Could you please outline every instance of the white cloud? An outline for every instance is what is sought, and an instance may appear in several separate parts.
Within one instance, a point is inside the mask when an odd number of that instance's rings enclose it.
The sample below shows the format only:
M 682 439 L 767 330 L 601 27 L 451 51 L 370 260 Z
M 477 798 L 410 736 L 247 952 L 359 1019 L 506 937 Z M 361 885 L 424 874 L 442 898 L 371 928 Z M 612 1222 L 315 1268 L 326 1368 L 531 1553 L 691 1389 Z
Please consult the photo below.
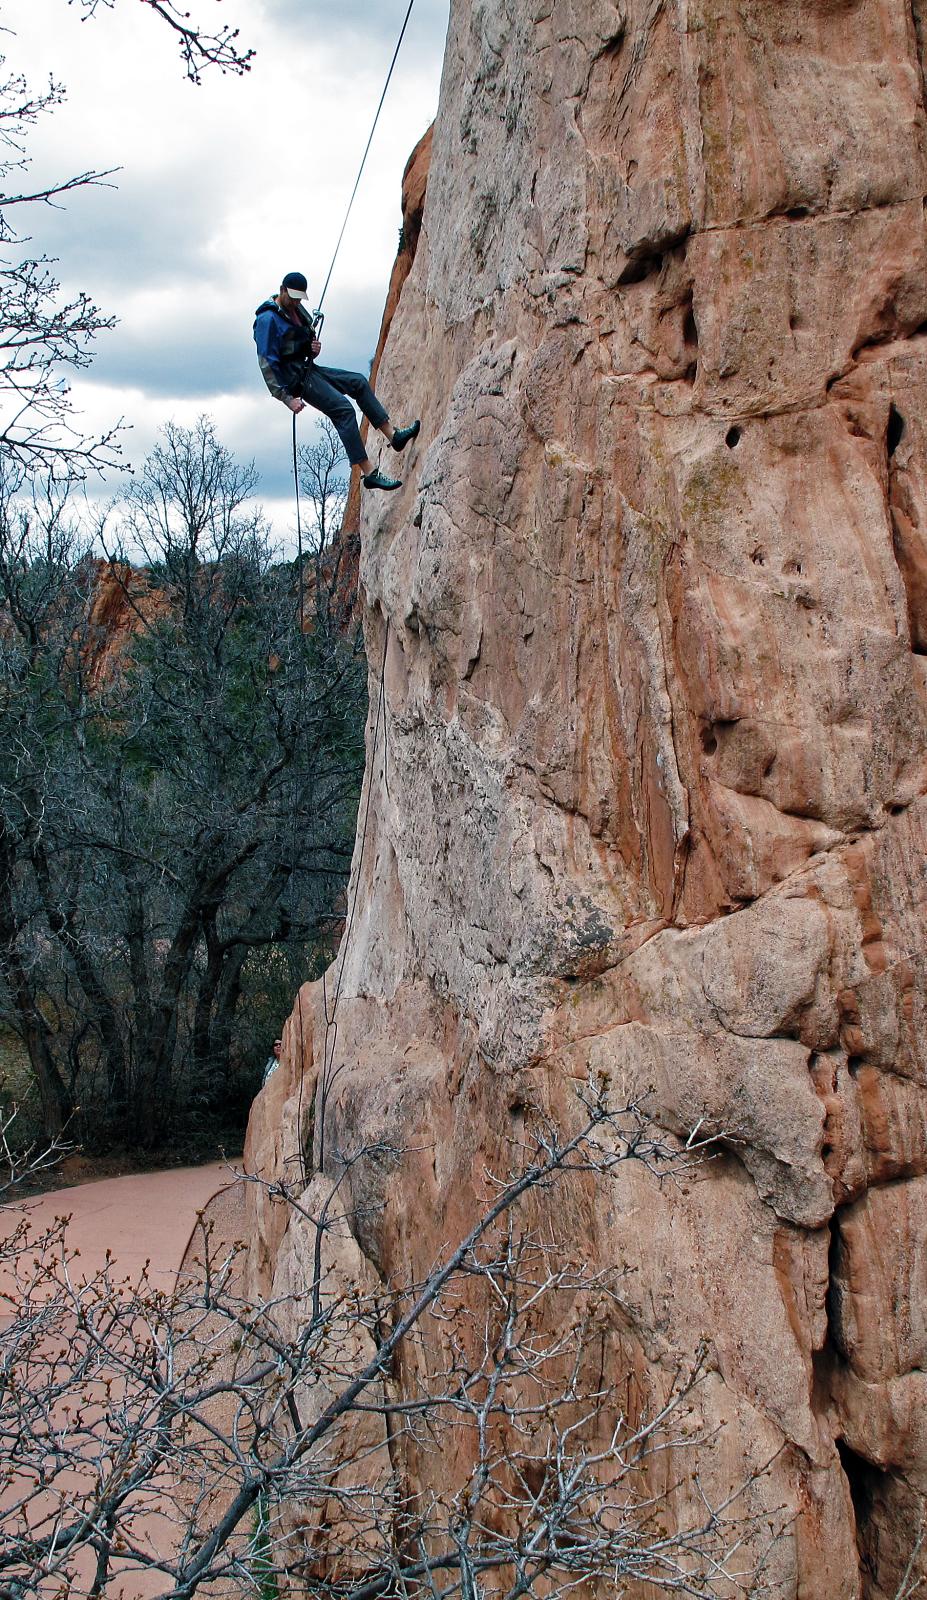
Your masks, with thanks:
M 85 289 L 120 325 L 100 338 L 94 369 L 74 379 L 73 390 L 92 427 L 122 415 L 132 424 L 126 456 L 138 463 L 165 421 L 213 414 L 223 441 L 257 461 L 269 500 L 282 498 L 289 442 L 289 414 L 268 396 L 257 371 L 251 336 L 254 309 L 289 269 L 305 270 L 317 294 L 324 279 L 407 1 L 227 0 L 190 0 L 190 11 L 204 26 L 239 25 L 241 42 L 259 51 L 244 80 L 207 73 L 199 89 L 185 82 L 172 33 L 135 0 L 121 0 L 88 22 L 62 0 L 29 0 L 29 6 L 5 7 L 8 64 L 38 84 L 51 72 L 68 86 L 68 101 L 30 136 L 34 178 L 44 181 L 94 167 L 122 166 L 114 188 L 77 192 L 62 211 L 34 208 L 27 218 L 35 247 L 59 257 L 63 290 Z M 325 355 L 329 363 L 365 369 L 375 343 L 400 223 L 399 186 L 406 158 L 436 111 L 448 0 L 418 0 L 326 301 Z

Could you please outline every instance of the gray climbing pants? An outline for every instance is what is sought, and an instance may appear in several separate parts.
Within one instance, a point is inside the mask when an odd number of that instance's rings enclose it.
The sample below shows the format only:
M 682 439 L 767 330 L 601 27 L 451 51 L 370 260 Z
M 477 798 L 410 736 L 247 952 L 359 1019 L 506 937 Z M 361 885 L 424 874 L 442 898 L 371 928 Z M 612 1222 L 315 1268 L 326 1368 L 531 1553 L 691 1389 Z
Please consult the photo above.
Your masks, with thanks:
M 388 420 L 388 413 L 377 399 L 368 381 L 360 373 L 318 366 L 313 363 L 306 372 L 299 393 L 304 400 L 331 420 L 340 437 L 351 466 L 358 465 L 366 459 L 367 453 L 361 440 L 357 420 L 351 401 L 355 401 L 364 415 L 377 428 Z

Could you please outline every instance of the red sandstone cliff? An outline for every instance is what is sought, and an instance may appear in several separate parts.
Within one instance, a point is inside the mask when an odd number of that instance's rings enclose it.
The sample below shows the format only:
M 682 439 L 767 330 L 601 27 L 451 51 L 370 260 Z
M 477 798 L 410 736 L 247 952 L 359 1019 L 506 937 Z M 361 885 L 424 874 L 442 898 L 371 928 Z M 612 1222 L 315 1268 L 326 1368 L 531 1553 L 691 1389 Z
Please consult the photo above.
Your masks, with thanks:
M 428 176 L 432 152 L 434 128 L 432 124 L 412 151 L 403 174 L 401 195 L 402 217 L 402 231 L 399 249 L 393 266 L 377 344 L 371 365 L 370 382 L 375 387 L 386 342 L 403 287 L 412 268 L 421 232 Z M 359 472 L 352 473 L 341 533 L 342 539 L 354 539 L 359 534 L 361 506 Z M 356 583 L 357 563 L 352 561 L 350 580 L 352 585 Z M 370 427 L 365 420 L 361 425 L 362 438 L 367 439 Z
M 927 1487 L 927 1053 L 925 1029 L 927 524 L 927 12 L 889 0 L 559 0 L 552 6 L 454 0 L 421 242 L 386 344 L 379 389 L 421 411 L 424 432 L 401 494 L 365 507 L 361 575 L 370 661 L 386 656 L 387 778 L 382 744 L 368 752 L 369 836 L 353 870 L 359 909 L 344 961 L 331 1151 L 377 1135 L 410 1152 L 379 1188 L 362 1247 L 383 1274 L 416 1276 L 467 1215 L 475 1169 L 526 1098 L 565 1112 L 575 1077 L 651 1092 L 658 1121 L 677 1138 L 703 1120 L 725 1133 L 726 1153 L 683 1190 L 631 1170 L 574 1226 L 590 1259 L 629 1269 L 617 1335 L 655 1384 L 707 1340 L 711 1370 L 700 1403 L 718 1439 L 703 1468 L 714 1489 L 769 1461 L 760 1490 L 784 1527 L 765 1577 L 780 1600 L 882 1600 L 927 1574 L 927 1549 L 917 1545 Z M 304 990 L 302 1025 L 286 1028 L 286 1064 L 257 1101 L 248 1141 L 253 1165 L 273 1176 L 303 1139 L 322 1049 L 321 997 Z M 252 1215 L 254 1281 L 293 1277 L 302 1245 L 256 1197 Z

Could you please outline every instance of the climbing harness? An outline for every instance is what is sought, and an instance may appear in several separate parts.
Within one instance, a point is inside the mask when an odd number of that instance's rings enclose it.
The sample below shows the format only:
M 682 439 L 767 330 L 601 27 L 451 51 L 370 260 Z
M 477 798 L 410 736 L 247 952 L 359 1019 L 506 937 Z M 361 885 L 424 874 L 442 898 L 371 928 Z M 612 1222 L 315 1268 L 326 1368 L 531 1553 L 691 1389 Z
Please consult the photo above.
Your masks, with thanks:
M 384 777 L 386 781 L 386 725 L 385 672 L 391 620 L 387 616 L 379 681 L 376 716 L 371 756 L 371 780 L 368 784 L 357 864 L 357 873 L 340 948 L 340 963 L 331 1006 L 328 999 L 327 973 L 323 971 L 322 986 L 325 1027 L 322 1067 L 319 1084 L 318 1126 L 319 1130 L 319 1168 L 324 1162 L 326 1113 L 330 1094 L 341 1068 L 334 1065 L 337 1036 L 337 1015 L 348 948 L 356 911 L 360 879 L 364 863 L 371 806 L 373 768 L 379 745 L 381 721 L 384 735 Z M 409 0 L 405 15 L 319 300 L 310 320 L 314 336 L 318 338 L 324 321 L 323 304 L 358 191 L 381 113 L 414 5 L 414 0 Z M 304 679 L 303 640 L 305 629 L 305 592 L 297 440 L 297 412 L 292 412 L 292 446 L 296 512 L 298 580 L 298 614 L 300 634 L 300 663 L 298 713 L 301 722 L 304 699 Z M 297 1116 L 296 1122 L 302 1182 L 306 1184 L 308 1176 L 302 1126 L 302 1105 L 305 1065 L 302 991 L 300 987 L 297 1000 L 300 1065 Z M 294 856 L 299 797 L 297 792 L 293 813 Z

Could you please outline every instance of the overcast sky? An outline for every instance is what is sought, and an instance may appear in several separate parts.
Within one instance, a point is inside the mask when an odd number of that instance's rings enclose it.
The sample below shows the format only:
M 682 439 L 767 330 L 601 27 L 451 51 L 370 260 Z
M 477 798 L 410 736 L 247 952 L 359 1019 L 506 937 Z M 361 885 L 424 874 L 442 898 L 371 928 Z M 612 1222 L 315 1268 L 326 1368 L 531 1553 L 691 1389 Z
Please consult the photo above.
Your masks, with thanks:
M 119 317 L 117 329 L 100 335 L 93 366 L 74 381 L 74 393 L 90 428 L 123 417 L 133 428 L 124 441 L 127 459 L 141 461 L 167 419 L 188 424 L 204 411 L 214 417 L 222 442 L 257 465 L 276 533 L 288 542 L 292 527 L 289 412 L 268 394 L 259 375 L 251 334 L 254 310 L 289 270 L 303 270 L 316 297 L 326 273 L 408 0 L 184 0 L 183 8 L 209 32 L 229 23 L 258 54 L 244 79 L 207 71 L 199 88 L 187 82 L 172 31 L 138 0 L 103 0 L 89 21 L 67 0 L 0 0 L 8 70 L 23 71 L 37 89 L 52 75 L 67 86 L 67 101 L 30 135 L 31 180 L 51 181 L 93 168 L 121 167 L 114 187 L 78 191 L 62 210 L 34 209 L 27 218 L 34 248 L 58 257 L 63 291 L 86 290 L 103 310 Z M 400 227 L 400 177 L 409 153 L 436 113 L 449 0 L 417 0 L 326 301 L 323 362 L 366 371 L 373 352 Z M 310 439 L 309 411 L 301 421 L 301 439 Z

